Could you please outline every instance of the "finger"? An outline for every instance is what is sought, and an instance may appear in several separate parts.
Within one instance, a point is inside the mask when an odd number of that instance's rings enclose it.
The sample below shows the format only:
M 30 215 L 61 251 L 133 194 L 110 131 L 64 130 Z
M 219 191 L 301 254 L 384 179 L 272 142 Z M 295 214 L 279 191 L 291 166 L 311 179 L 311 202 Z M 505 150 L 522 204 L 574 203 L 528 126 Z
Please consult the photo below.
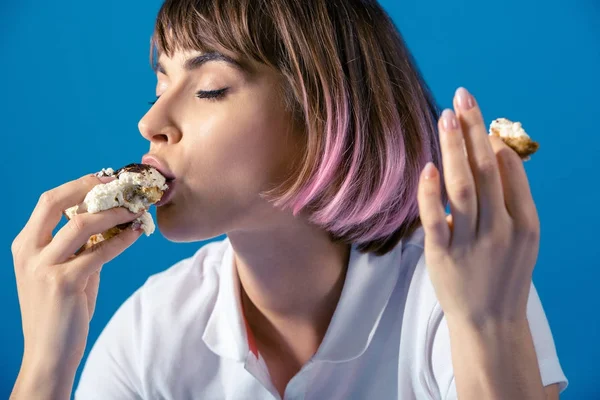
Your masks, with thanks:
M 142 215 L 143 212 L 135 214 L 123 207 L 117 207 L 97 213 L 85 213 L 76 215 L 63 227 L 58 231 L 52 241 L 46 247 L 43 251 L 44 259 L 51 264 L 57 264 L 62 263 L 75 253 L 79 248 L 85 244 L 92 235 L 104 232 L 109 229 L 121 224 L 130 222 Z
M 432 246 L 446 248 L 449 246 L 451 232 L 448 225 L 444 208 L 441 199 L 441 189 L 440 174 L 432 163 L 428 163 L 422 172 L 419 180 L 418 193 L 418 202 L 420 217 L 425 235 L 425 241 L 429 243 L 428 246 Z
M 442 114 L 439 125 L 444 175 L 454 226 L 451 239 L 453 243 L 464 243 L 471 240 L 475 236 L 477 220 L 477 203 L 475 185 L 470 166 L 468 162 L 463 135 L 457 119 L 454 113 L 447 109 Z
M 478 222 L 477 231 L 484 232 L 490 229 L 497 222 L 498 218 L 506 215 L 502 190 L 502 186 L 497 161 L 491 146 L 483 118 L 480 110 L 474 97 L 464 88 L 459 88 L 454 98 L 454 105 L 464 136 L 465 143 L 477 193 Z
M 498 160 L 503 190 L 503 194 L 506 210 L 516 225 L 525 228 L 531 228 L 537 226 L 539 223 L 537 212 L 524 166 L 523 162 L 517 154 L 500 139 L 496 137 L 490 137 L 490 142 Z
M 115 236 L 107 240 L 101 242 L 87 249 L 64 265 L 66 274 L 70 277 L 69 281 L 77 282 L 82 285 L 86 283 L 88 278 L 100 270 L 102 266 L 112 260 L 119 255 L 134 243 L 141 235 L 144 230 L 135 231 L 131 228 L 127 228 Z
M 27 242 L 31 245 L 37 248 L 45 247 L 52 239 L 52 232 L 61 220 L 63 211 L 70 207 L 81 203 L 84 199 L 86 195 L 93 187 L 106 181 L 106 178 L 99 178 L 94 175 L 88 175 L 64 184 L 42 194 L 28 221 L 25 226 L 24 231 L 27 237 Z

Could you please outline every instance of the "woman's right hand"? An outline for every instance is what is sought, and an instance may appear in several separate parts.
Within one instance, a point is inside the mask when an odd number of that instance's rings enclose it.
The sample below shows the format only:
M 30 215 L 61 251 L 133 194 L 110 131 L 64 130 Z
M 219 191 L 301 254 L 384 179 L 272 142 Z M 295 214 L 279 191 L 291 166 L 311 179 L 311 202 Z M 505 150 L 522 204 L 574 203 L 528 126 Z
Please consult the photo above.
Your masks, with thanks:
M 79 214 L 70 220 L 53 237 L 52 233 L 62 218 L 63 210 L 82 202 L 89 190 L 108 179 L 89 175 L 62 185 L 45 193 L 41 196 L 26 225 L 13 241 L 12 250 L 22 321 L 24 340 L 24 354 L 20 372 L 11 399 L 30 397 L 36 392 L 36 398 L 70 398 L 74 377 L 85 350 L 90 321 L 94 312 L 99 285 L 99 276 L 102 266 L 120 254 L 141 236 L 141 232 L 129 228 L 109 240 L 103 241 L 76 255 L 77 250 L 86 243 L 90 236 L 139 217 L 142 213 L 134 214 L 121 207 L 94 214 Z

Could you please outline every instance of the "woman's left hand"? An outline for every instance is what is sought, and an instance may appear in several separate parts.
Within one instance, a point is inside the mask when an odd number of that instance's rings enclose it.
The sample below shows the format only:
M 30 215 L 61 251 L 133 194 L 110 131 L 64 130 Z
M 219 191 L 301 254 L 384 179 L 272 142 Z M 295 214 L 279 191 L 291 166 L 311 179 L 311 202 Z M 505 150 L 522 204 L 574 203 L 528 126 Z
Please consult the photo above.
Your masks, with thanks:
M 479 325 L 490 321 L 497 323 L 525 321 L 528 296 L 539 247 L 540 224 L 522 161 L 518 155 L 498 138 L 488 135 L 480 110 L 473 96 L 461 87 L 454 98 L 455 113 L 446 109 L 439 121 L 440 138 L 443 162 L 443 177 L 449 197 L 451 215 L 446 215 L 441 199 L 440 174 L 436 168 L 425 168 L 420 177 L 418 197 L 421 218 L 425 234 L 425 255 L 429 273 L 442 309 L 448 319 Z

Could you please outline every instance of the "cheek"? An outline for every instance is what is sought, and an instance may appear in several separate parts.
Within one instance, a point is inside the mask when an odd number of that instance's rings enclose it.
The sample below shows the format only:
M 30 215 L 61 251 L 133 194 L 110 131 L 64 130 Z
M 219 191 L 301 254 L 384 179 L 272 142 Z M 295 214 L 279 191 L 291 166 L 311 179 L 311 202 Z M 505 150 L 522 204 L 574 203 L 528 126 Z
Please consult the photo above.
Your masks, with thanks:
M 292 163 L 292 155 L 298 152 L 291 130 L 290 120 L 285 112 L 262 102 L 237 102 L 222 108 L 208 120 L 204 120 L 198 138 L 199 148 L 198 153 L 203 159 L 200 163 L 208 170 L 218 169 L 217 175 L 222 181 L 245 193 L 255 194 L 259 191 L 270 189 L 281 180 Z

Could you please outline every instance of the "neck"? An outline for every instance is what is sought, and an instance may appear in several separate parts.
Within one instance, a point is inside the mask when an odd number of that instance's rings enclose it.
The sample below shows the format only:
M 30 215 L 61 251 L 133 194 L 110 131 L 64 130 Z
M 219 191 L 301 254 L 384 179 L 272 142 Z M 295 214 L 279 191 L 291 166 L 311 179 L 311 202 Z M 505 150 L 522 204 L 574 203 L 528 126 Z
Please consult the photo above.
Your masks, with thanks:
M 304 353 L 304 358 L 315 351 L 322 340 L 339 300 L 343 287 L 350 254 L 350 245 L 333 242 L 327 233 L 297 219 L 295 224 L 286 225 L 285 230 L 281 229 L 268 232 L 255 232 L 244 234 L 238 232 L 228 233 L 234 252 L 234 257 L 241 285 L 243 311 L 257 342 L 262 343 L 269 347 L 293 347 L 290 341 L 302 342 L 301 348 L 289 350 L 293 353 Z

